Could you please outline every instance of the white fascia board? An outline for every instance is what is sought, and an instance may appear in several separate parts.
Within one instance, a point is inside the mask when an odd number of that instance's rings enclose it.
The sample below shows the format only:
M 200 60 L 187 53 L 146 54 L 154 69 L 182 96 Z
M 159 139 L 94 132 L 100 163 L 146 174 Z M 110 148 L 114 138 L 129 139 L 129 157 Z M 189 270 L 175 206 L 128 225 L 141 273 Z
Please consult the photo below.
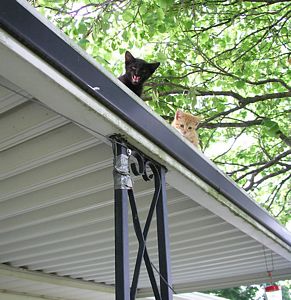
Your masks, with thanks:
M 40 101 L 44 105 L 82 126 L 90 130 L 99 132 L 103 141 L 109 143 L 106 137 L 113 134 L 120 133 L 127 137 L 128 141 L 145 153 L 168 168 L 167 179 L 168 183 L 197 202 L 264 245 L 288 260 L 291 261 L 291 247 L 274 234 L 248 215 L 219 193 L 162 150 L 115 114 L 60 73 L 4 31 L 0 29 L 0 71 L 3 76 L 28 92 Z M 165 121 L 161 120 L 161 126 L 168 126 L 175 132 Z M 193 195 L 193 187 L 195 187 L 196 194 Z M 155 117 L 160 117 L 152 112 Z M 206 159 L 201 153 L 202 159 Z M 140 104 L 146 107 L 145 103 Z M 147 111 L 151 111 L 148 106 Z

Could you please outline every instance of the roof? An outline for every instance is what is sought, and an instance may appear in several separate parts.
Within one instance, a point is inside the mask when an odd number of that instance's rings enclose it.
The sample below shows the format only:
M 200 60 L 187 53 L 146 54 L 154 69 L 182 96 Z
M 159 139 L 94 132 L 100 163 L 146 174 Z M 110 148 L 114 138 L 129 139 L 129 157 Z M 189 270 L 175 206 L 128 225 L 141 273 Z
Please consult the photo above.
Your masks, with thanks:
M 69 44 L 52 31 L 37 18 L 32 15 L 29 11 L 23 10 L 23 7 L 15 1 L 4 0 L 2 3 L 3 8 L 2 13 L 2 25 L 4 29 L 21 41 L 46 61 L 52 65 L 60 72 L 70 79 L 87 92 L 149 139 L 168 153 L 208 184 L 218 191 L 250 215 L 288 243 L 290 243 L 290 234 L 254 202 L 250 200 L 248 195 L 221 172 L 208 159 L 201 159 L 201 155 L 197 152 L 194 152 L 191 147 L 182 140 L 176 138 L 177 134 L 172 130 L 165 126 L 161 126 L 161 118 L 157 118 L 151 111 L 128 95 L 127 91 L 120 88 L 120 84 L 116 84 L 117 80 L 105 72 L 102 68 L 96 69 L 96 64 L 93 65 Z
M 112 299 L 114 292 L 114 252 L 112 152 L 108 136 L 118 133 L 126 137 L 131 144 L 167 168 L 167 186 L 172 269 L 174 288 L 179 292 L 220 288 L 252 283 L 259 283 L 267 280 L 266 266 L 274 269 L 274 280 L 291 278 L 291 242 L 290 233 L 257 204 L 200 152 L 196 151 L 144 103 L 113 77 L 23 2 L 3 0 L 0 4 L 0 124 L 0 263 L 0 291 L 65 299 Z M 142 220 L 145 216 L 153 189 L 152 185 L 137 178 L 133 183 Z M 143 268 L 139 285 L 138 297 L 150 296 L 149 282 Z M 156 249 L 156 239 L 153 225 L 148 237 L 148 247 L 153 263 L 157 264 Z M 130 233 L 130 264 L 133 269 L 137 245 L 133 229 Z

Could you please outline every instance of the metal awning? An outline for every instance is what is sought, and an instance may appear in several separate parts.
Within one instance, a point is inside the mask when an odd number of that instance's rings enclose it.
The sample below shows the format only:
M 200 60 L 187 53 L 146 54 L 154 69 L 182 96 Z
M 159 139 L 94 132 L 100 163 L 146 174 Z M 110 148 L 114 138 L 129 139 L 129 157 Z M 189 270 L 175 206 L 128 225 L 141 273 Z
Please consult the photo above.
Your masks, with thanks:
M 112 150 L 108 135 L 121 134 L 135 147 L 167 168 L 167 185 L 172 272 L 174 289 L 179 292 L 204 290 L 268 281 L 266 269 L 273 269 L 274 280 L 291 278 L 291 234 L 253 201 L 202 154 L 194 150 L 163 120 L 153 112 L 150 108 L 63 36 L 26 4 L 4 0 L 0 4 L 0 134 L 0 298 L 3 291 L 8 295 L 17 293 L 63 299 L 114 299 L 114 248 Z M 134 188 L 141 219 L 143 224 L 153 191 L 153 185 L 136 178 L 134 182 Z M 157 264 L 155 228 L 153 224 L 148 236 L 147 245 L 153 264 Z M 138 297 L 150 296 L 151 290 L 144 267 L 140 277 Z M 134 258 L 138 249 L 132 228 L 130 233 L 130 253 Z M 134 259 L 130 259 L 131 271 L 134 265 Z

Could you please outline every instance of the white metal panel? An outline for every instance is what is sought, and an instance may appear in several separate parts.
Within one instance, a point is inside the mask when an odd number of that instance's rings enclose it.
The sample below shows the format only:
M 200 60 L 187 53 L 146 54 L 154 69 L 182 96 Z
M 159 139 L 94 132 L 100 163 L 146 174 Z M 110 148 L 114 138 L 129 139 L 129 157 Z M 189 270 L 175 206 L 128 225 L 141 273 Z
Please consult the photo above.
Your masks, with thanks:
M 90 135 L 85 133 L 84 131 L 72 124 L 67 124 L 51 131 L 44 136 L 44 135 L 36 137 L 9 150 L 4 152 L 1 156 L 0 180 L 5 179 L 17 174 L 27 171 L 31 169 L 59 159 L 97 145 L 100 142 Z
M 27 105 L 25 103 L 17 107 L 15 107 L 12 113 L 7 114 L 7 116 L 0 120 L 0 141 L 1 139 L 0 149 L 3 150 L 18 144 L 42 134 L 69 122 L 61 117 L 53 113 L 47 109 L 38 105 L 34 103 Z

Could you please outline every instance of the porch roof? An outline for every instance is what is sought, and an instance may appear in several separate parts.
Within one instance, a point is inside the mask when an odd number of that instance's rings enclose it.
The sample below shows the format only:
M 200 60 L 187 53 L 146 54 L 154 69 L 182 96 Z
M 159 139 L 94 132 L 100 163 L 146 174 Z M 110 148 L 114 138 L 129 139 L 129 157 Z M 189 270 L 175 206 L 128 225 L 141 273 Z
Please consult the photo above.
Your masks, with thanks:
M 114 252 L 112 156 L 111 146 L 108 136 L 121 133 L 131 144 L 167 168 L 168 203 L 173 280 L 175 291 L 190 291 L 233 286 L 268 281 L 266 268 L 272 268 L 274 280 L 291 278 L 291 234 L 264 210 L 202 154 L 195 150 L 143 102 L 44 19 L 23 1 L 3 0 L 0 4 L 0 152 L 0 190 L 0 289 L 10 293 L 24 293 L 64 299 L 94 299 L 99 292 L 99 299 L 111 299 L 114 292 Z M 152 185 L 135 179 L 134 186 L 141 217 L 145 216 L 152 192 Z M 150 295 L 149 282 L 143 268 L 139 285 L 139 297 Z M 153 226 L 148 238 L 148 246 L 153 263 L 157 264 L 155 235 Z M 132 230 L 130 236 L 131 269 L 133 267 L 137 244 Z

